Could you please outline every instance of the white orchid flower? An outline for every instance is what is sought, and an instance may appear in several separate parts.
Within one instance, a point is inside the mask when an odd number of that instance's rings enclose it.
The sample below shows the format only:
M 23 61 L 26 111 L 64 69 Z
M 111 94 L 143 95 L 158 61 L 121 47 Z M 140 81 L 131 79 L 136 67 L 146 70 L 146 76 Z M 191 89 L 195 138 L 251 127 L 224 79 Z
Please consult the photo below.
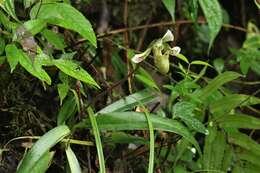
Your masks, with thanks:
M 165 74 L 168 73 L 169 69 L 169 55 L 174 56 L 178 55 L 180 53 L 181 49 L 181 48 L 177 46 L 172 48 L 166 43 L 174 40 L 174 37 L 171 31 L 169 30 L 167 30 L 167 31 L 161 39 L 158 39 L 152 42 L 147 50 L 146 49 L 143 53 L 137 54 L 132 58 L 132 62 L 137 63 L 139 63 L 143 61 L 147 57 L 148 57 L 152 50 L 154 58 L 154 61 L 155 65 L 161 73 Z

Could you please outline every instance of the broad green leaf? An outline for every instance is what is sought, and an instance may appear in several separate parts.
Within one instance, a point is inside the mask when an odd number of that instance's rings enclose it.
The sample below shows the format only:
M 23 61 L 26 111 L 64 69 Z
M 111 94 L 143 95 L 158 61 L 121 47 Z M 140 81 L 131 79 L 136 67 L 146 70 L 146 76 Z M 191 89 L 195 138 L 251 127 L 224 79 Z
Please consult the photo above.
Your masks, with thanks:
M 86 71 L 77 64 L 72 61 L 72 60 L 57 59 L 53 61 L 55 66 L 61 70 L 61 71 L 70 76 L 74 78 L 84 82 L 95 87 L 99 88 L 99 86 L 95 81 L 88 73 L 87 71 Z
M 207 135 L 205 139 L 203 155 L 202 160 L 202 164 L 204 169 L 209 170 L 213 168 L 213 163 L 212 163 L 214 155 L 213 157 L 213 155 L 217 153 L 213 153 L 214 147 L 213 149 L 213 144 L 215 139 L 217 135 L 217 129 L 215 125 L 211 121 L 208 126 L 209 135 Z
M 168 11 L 172 19 L 172 21 L 176 22 L 175 21 L 175 7 L 176 3 L 175 0 L 162 0 L 162 1 L 164 5 Z
M 36 17 L 40 19 L 46 19 L 47 22 L 51 24 L 60 26 L 74 31 L 77 32 L 91 43 L 92 45 L 96 47 L 97 46 L 95 33 L 94 32 L 90 23 L 80 12 L 70 5 L 65 3 L 49 3 L 41 4 L 37 3 L 31 10 L 30 15 L 31 19 L 35 19 Z
M 57 117 L 57 123 L 58 125 L 62 125 L 65 124 L 66 120 L 67 120 L 74 115 L 75 115 L 76 111 L 77 111 L 77 107 L 76 102 L 74 97 L 70 97 L 63 103 L 62 107 L 61 107 Z
M 155 82 L 149 78 L 148 78 L 145 76 L 138 74 L 137 75 L 136 73 L 135 78 L 144 84 L 145 86 L 159 90 L 159 89 Z
M 33 75 L 34 75 L 41 80 L 46 82 L 49 85 L 51 85 L 51 79 L 48 74 L 42 67 L 44 65 L 50 65 L 51 63 L 46 57 L 39 55 L 36 56 L 34 61 L 32 65 L 32 60 L 29 58 L 27 54 L 23 53 L 23 57 L 25 58 L 21 59 L 20 64 L 29 72 Z
M 196 60 L 193 61 L 189 64 L 196 65 L 203 65 L 212 67 L 210 64 L 204 61 Z
M 148 87 L 150 87 L 158 90 L 159 91 L 160 91 L 159 87 L 157 85 L 150 74 L 145 70 L 141 67 L 139 67 L 139 68 L 136 75 L 135 76 L 138 80 L 142 82 Z
M 224 65 L 224 60 L 221 58 L 216 58 L 218 59 L 214 59 L 213 64 L 217 72 L 220 73 L 223 71 L 225 66 Z
M 11 44 L 10 44 L 8 45 L 7 45 L 5 49 L 7 60 L 9 64 L 11 69 L 11 73 L 12 73 L 19 61 L 19 57 L 20 53 L 18 49 L 17 49 L 15 45 Z
M 226 143 L 226 139 L 225 135 L 223 131 L 219 131 L 218 130 L 217 135 L 213 143 L 212 158 L 212 162 L 211 164 L 213 165 L 213 169 L 216 170 L 221 170 L 222 168 L 222 164 L 224 159 L 224 155 Z
M 105 173 L 106 169 L 105 168 L 105 162 L 102 146 L 101 137 L 99 131 L 100 130 L 97 123 L 96 118 L 93 111 L 91 107 L 90 107 L 87 109 L 91 125 L 95 139 L 96 146 L 98 154 L 99 164 L 99 170 L 100 168 L 99 172 L 101 173 Z
M 131 112 L 110 112 L 112 113 L 101 114 L 97 116 L 96 117 L 97 122 L 100 130 L 110 130 L 114 131 L 129 130 L 143 130 L 148 129 L 147 119 L 146 118 L 144 114 L 145 113 Z M 199 153 L 201 155 L 201 151 L 199 146 L 197 142 L 193 136 L 187 129 L 185 126 L 184 126 L 179 122 L 171 119 L 165 118 L 164 118 L 151 114 L 150 116 L 153 127 L 155 130 L 159 130 L 171 132 L 178 134 L 183 137 L 195 146 Z M 76 125 L 76 127 L 81 128 L 90 127 L 90 123 L 89 120 L 86 120 Z
M 207 99 L 210 95 L 216 91 L 223 85 L 228 82 L 233 80 L 236 79 L 241 76 L 240 74 L 235 72 L 229 71 L 220 74 L 212 80 L 210 81 L 208 85 L 199 92 L 194 94 L 196 95 L 196 97 L 201 99 L 202 101 Z
M 158 100 L 159 100 L 158 94 L 152 90 L 146 89 L 141 91 L 140 91 L 125 97 L 125 98 L 119 100 L 109 105 L 97 112 L 97 113 L 102 114 L 106 113 L 123 111 L 132 109 L 136 106 L 140 105 L 141 102 L 144 106 L 144 104 Z
M 24 6 L 24 8 L 28 8 L 32 5 L 38 1 L 36 0 L 23 0 Z
M 205 16 L 208 23 L 208 24 L 210 31 L 210 36 L 211 38 L 209 46 L 209 51 L 213 43 L 215 38 L 219 32 L 222 26 L 222 24 L 223 20 L 221 7 L 218 1 L 219 0 L 199 0 L 199 3 Z
M 48 150 L 40 159 L 32 169 L 30 172 L 31 173 L 45 173 L 51 164 L 51 162 L 55 153 L 54 151 L 49 152 Z
M 67 126 L 63 125 L 64 126 L 59 126 L 54 128 L 43 135 L 32 147 L 24 157 L 19 166 L 16 173 L 29 173 L 45 153 L 51 149 L 49 148 L 51 148 L 65 137 L 70 134 L 70 130 Z
M 32 62 L 32 59 L 26 54 L 21 50 L 17 48 L 14 44 L 10 44 L 6 46 L 6 53 L 7 59 L 9 63 L 11 68 L 11 73 L 14 70 L 18 62 L 20 63 L 23 68 L 24 68 L 30 73 L 34 76 L 50 85 L 51 83 L 51 79 L 47 73 L 42 69 L 43 62 L 42 62 L 44 58 L 43 56 L 36 56 L 34 61 L 34 65 Z
M 189 63 L 188 59 L 182 54 L 178 54 L 174 56 L 178 57 L 177 58 L 187 63 Z
M 233 127 L 237 128 L 252 129 L 260 129 L 260 119 L 249 115 L 243 114 L 232 114 L 230 115 L 223 115 L 223 116 L 218 118 L 217 122 L 219 123 L 221 127 L 225 128 L 229 127 L 227 128 Z
M 66 83 L 59 83 L 57 86 L 59 96 L 60 100 L 60 104 L 62 104 L 62 102 L 67 95 L 69 90 L 69 85 Z
M 252 152 L 259 156 L 260 156 L 260 144 L 259 144 L 248 136 L 248 135 L 245 134 L 240 132 L 233 132 L 228 134 L 228 139 L 229 143 L 236 144 L 234 145 L 240 146 L 240 147 Z
M 80 165 L 76 156 L 70 146 L 68 146 L 65 151 L 66 151 L 66 154 L 70 169 L 70 173 L 81 173 L 81 170 Z
M 245 40 L 243 44 L 243 48 L 248 49 L 256 49 L 260 48 L 260 35 L 258 34 L 259 35 L 254 35 L 249 37 Z
M 224 172 L 228 172 L 228 170 L 233 161 L 233 156 L 234 158 L 235 154 L 233 150 L 234 150 L 232 145 L 226 145 L 225 150 L 224 156 L 223 160 L 222 169 Z
M 0 23 L 7 29 L 12 30 L 16 29 L 16 27 L 20 24 L 15 23 L 10 21 L 8 17 L 6 17 L 6 15 L 2 12 L 4 11 L 0 10 Z
M 236 153 L 236 154 L 240 160 L 244 160 L 254 164 L 260 167 L 259 159 L 259 155 L 257 155 L 253 152 L 243 151 L 242 152 Z
M 196 117 L 195 119 L 195 115 L 193 112 L 196 107 L 197 106 L 191 103 L 186 101 L 181 101 L 183 102 L 179 102 L 174 105 L 172 110 L 173 116 L 174 119 L 179 118 L 186 124 L 187 124 L 188 127 L 192 128 L 198 132 L 205 134 L 208 134 L 208 130 L 205 127 L 202 122 L 200 122 Z
M 17 21 L 19 21 L 16 15 L 15 10 L 14 0 L 4 0 L 0 1 L 0 7 L 4 9 L 7 13 Z
M 26 29 L 33 35 L 35 35 L 41 31 L 43 31 L 41 30 L 47 26 L 46 23 L 46 21 L 42 19 L 34 19 L 32 20 L 27 21 L 23 24 Z
M 248 95 L 240 94 L 231 94 L 226 96 L 225 96 L 220 99 L 216 101 L 211 103 L 209 106 L 210 106 L 210 110 L 213 114 L 221 112 L 226 113 L 230 112 L 231 110 L 237 107 L 248 106 L 253 105 L 260 104 L 260 99 L 256 97 Z
M 47 41 L 57 49 L 62 50 L 64 50 L 65 46 L 66 48 L 65 41 L 62 35 L 54 32 L 52 30 L 44 29 L 41 33 L 47 40 Z

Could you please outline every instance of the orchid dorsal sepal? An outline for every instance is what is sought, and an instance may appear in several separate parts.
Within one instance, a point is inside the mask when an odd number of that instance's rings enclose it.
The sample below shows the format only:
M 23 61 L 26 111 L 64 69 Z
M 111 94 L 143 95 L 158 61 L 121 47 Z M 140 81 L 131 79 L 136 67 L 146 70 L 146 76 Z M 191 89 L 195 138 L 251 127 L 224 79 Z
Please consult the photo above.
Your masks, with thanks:
M 164 36 L 163 36 L 161 40 L 162 40 L 163 43 L 173 41 L 174 39 L 174 37 L 171 31 L 169 30 L 167 30 L 167 31 Z
M 151 52 L 152 48 L 148 48 L 148 49 L 143 52 L 144 53 L 136 54 L 132 59 L 131 58 L 132 62 L 136 63 L 140 63 L 141 62 L 145 59 L 146 59 L 147 55 L 148 57 Z

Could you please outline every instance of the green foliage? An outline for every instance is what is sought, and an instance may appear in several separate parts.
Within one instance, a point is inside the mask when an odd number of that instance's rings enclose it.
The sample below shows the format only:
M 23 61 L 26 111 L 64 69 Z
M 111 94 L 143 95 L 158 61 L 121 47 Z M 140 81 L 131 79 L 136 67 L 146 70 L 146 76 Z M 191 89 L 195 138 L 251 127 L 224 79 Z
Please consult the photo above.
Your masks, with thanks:
M 220 5 L 218 1 L 219 0 L 210 0 L 212 1 L 204 0 L 199 0 L 199 3 L 202 9 L 208 23 L 209 28 L 210 32 L 210 37 L 209 49 L 210 49 L 212 45 L 215 38 L 219 32 L 222 26 L 223 21 L 222 12 Z
M 80 173 L 84 171 L 93 172 L 144 172 L 153 173 L 154 171 L 171 173 L 202 172 L 259 172 L 260 145 L 257 140 L 259 136 L 260 122 L 258 105 L 260 104 L 258 84 L 258 79 L 260 72 L 260 33 L 255 20 L 245 21 L 251 15 L 243 16 L 243 24 L 247 23 L 247 28 L 231 25 L 233 12 L 227 10 L 224 2 L 217 0 L 188 0 L 184 1 L 166 0 L 150 2 L 151 7 L 140 1 L 116 1 L 119 7 L 114 7 L 111 0 L 101 2 L 81 0 L 76 2 L 67 0 L 19 0 L 1 0 L 0 5 L 0 75 L 2 83 L 0 85 L 0 113 L 2 117 L 0 123 L 1 137 L 11 138 L 0 150 L 0 161 L 6 162 L 6 154 L 11 153 L 8 147 L 13 140 L 38 139 L 35 143 L 31 141 L 13 146 L 20 162 L 15 172 L 20 173 L 45 172 L 55 164 L 62 172 Z M 238 35 L 240 42 L 235 40 L 229 29 L 235 29 L 246 34 Z M 231 34 L 226 38 L 220 36 L 216 39 L 223 26 L 223 34 Z M 28 149 L 22 158 L 20 145 Z M 167 9 L 168 14 L 157 14 L 162 8 Z M 140 26 L 132 26 L 135 22 L 139 24 L 147 20 L 147 24 Z M 102 5 L 102 14 L 95 14 L 98 7 Z M 148 7 L 152 14 L 150 20 L 146 15 Z M 9 137 L 6 129 L 15 128 Z M 90 14 L 89 18 L 93 23 L 93 27 L 85 16 Z M 174 25 L 172 31 L 167 29 L 167 25 Z M 170 16 L 170 22 L 160 22 Z M 255 4 L 254 8 L 259 8 L 259 3 L 255 0 Z M 159 21 L 159 23 L 150 25 L 150 21 Z M 82 145 L 74 149 L 72 144 Z M 129 28 L 118 29 L 118 26 L 124 26 Z M 135 14 L 130 10 L 141 12 Z M 32 136 L 21 136 L 29 133 Z M 135 30 L 144 29 L 140 33 Z M 138 11 L 139 7 L 146 10 Z M 39 85 L 44 86 L 44 92 Z M 35 134 L 44 134 L 36 137 Z M 230 51 L 233 55 L 227 55 Z
M 51 159 L 51 153 L 49 153 L 50 148 L 52 147 L 69 134 L 70 132 L 69 128 L 66 126 L 59 126 L 55 128 L 54 128 L 42 136 L 33 146 L 24 157 L 19 166 L 17 170 L 17 173 L 28 173 L 34 171 L 34 169 L 38 169 L 40 168 L 35 168 L 33 167 L 38 166 L 38 164 L 46 164 L 45 161 L 49 162 Z M 46 167 L 44 165 L 40 167 L 42 168 L 42 169 Z

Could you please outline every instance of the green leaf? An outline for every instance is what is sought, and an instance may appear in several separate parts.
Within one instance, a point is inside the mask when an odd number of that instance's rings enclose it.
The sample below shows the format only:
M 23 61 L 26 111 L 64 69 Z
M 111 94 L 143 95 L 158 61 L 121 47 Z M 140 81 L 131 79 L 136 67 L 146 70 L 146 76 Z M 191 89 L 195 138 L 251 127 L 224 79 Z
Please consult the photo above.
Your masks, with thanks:
M 66 83 L 61 83 L 57 85 L 58 92 L 60 100 L 60 104 L 62 104 L 62 102 L 67 95 L 69 90 L 69 85 Z
M 63 125 L 64 126 L 59 126 L 54 128 L 46 133 L 36 142 L 25 156 L 21 162 L 18 168 L 16 173 L 30 173 L 33 168 L 45 153 L 48 151 L 56 144 L 68 135 L 70 134 L 70 130 L 67 126 Z
M 145 145 L 143 144 L 148 144 L 148 141 L 142 137 L 136 136 L 131 135 L 124 132 L 112 132 L 110 136 L 106 138 L 105 137 L 105 142 L 108 143 L 114 143 L 127 144 L 132 143 L 136 144 L 140 144 Z
M 58 125 L 62 125 L 65 124 L 66 120 L 67 120 L 71 117 L 76 114 L 77 108 L 76 101 L 74 97 L 69 97 L 64 103 L 60 109 L 59 113 L 57 117 L 57 123 Z
M 43 62 L 45 57 L 41 56 L 40 55 L 35 57 L 34 64 L 32 63 L 32 59 L 26 54 L 21 50 L 17 48 L 14 44 L 10 44 L 6 46 L 6 53 L 7 59 L 9 63 L 11 68 L 11 73 L 14 70 L 18 62 L 20 63 L 22 67 L 23 67 L 30 73 L 34 76 L 50 85 L 51 83 L 51 79 L 47 73 L 42 69 L 42 65 L 44 65 L 44 63 Z M 48 61 L 45 58 L 46 62 Z
M 0 12 L 0 23 L 7 29 L 11 30 L 15 30 L 18 25 L 19 24 L 10 21 L 8 17 L 6 17 L 6 16 L 2 11 L 1 9 Z
M 147 121 L 149 132 L 150 139 L 149 150 L 150 150 L 149 155 L 148 173 L 153 173 L 154 171 L 154 155 L 155 145 L 154 130 L 151 118 L 150 119 L 150 114 L 146 108 L 142 105 Z
M 259 144 L 255 141 L 245 134 L 240 132 L 233 132 L 228 134 L 228 141 L 233 144 L 240 146 L 240 147 L 252 152 L 258 155 L 259 157 L 260 155 L 260 144 Z
M 226 145 L 225 150 L 224 156 L 223 160 L 222 169 L 224 172 L 228 172 L 228 170 L 230 167 L 230 166 L 233 162 L 233 158 L 235 154 L 233 150 L 234 150 L 232 145 Z
M 60 26 L 74 31 L 77 32 L 86 39 L 94 46 L 96 47 L 97 46 L 96 37 L 94 32 L 90 23 L 80 12 L 70 5 L 65 3 L 47 3 L 43 4 L 37 3 L 31 10 L 30 15 L 31 19 L 35 19 L 37 14 L 37 18 L 42 19 L 46 19 L 47 22 L 51 24 Z
M 188 59 L 182 54 L 176 54 L 175 56 L 179 59 L 187 63 L 189 63 Z
M 254 1 L 257 6 L 259 10 L 260 9 L 260 5 L 259 1 L 255 0 Z
M 99 86 L 91 76 L 82 68 L 77 64 L 75 63 L 71 60 L 59 59 L 57 59 L 53 61 L 55 66 L 61 70 L 61 71 L 70 76 L 74 78 L 84 82 L 90 85 L 95 87 L 100 88 Z
M 194 94 L 194 97 L 200 98 L 202 101 L 207 99 L 207 97 L 208 97 L 216 91 L 223 85 L 228 82 L 233 80 L 236 79 L 241 76 L 240 74 L 235 72 L 229 71 L 220 74 L 212 80 L 210 81 L 208 85 L 199 92 Z
M 41 31 L 43 31 L 41 30 L 47 26 L 46 23 L 46 21 L 42 19 L 34 19 L 32 20 L 27 21 L 23 24 L 26 29 L 34 36 L 35 35 Z
M 223 71 L 225 66 L 224 65 L 224 60 L 220 58 L 216 58 L 218 59 L 214 59 L 213 64 L 217 72 L 220 73 Z
M 37 163 L 32 169 L 30 172 L 31 173 L 45 173 L 51 164 L 51 162 L 55 153 L 54 151 L 51 152 L 47 151 L 40 159 Z
M 2 55 L 5 50 L 5 39 L 2 37 L 0 37 L 0 55 Z
M 224 96 L 220 99 L 214 102 L 213 102 L 209 105 L 210 109 L 210 110 L 213 114 L 222 112 L 224 113 L 228 113 L 233 109 L 239 106 L 239 107 L 260 104 L 260 99 L 256 97 L 248 95 L 240 94 L 229 94 L 231 95 Z
M 62 35 L 54 32 L 51 30 L 46 29 L 41 32 L 41 33 L 47 40 L 47 41 L 57 49 L 60 50 L 64 50 L 65 46 L 66 48 L 65 41 Z
M 162 0 L 162 1 L 164 5 L 168 11 L 172 19 L 172 21 L 176 22 L 175 21 L 175 9 L 176 1 L 174 0 Z
M 99 131 L 99 129 L 97 123 L 96 118 L 93 111 L 91 107 L 90 107 L 87 109 L 89 117 L 93 132 L 95 138 L 96 146 L 98 154 L 99 164 L 100 169 L 100 173 L 104 173 L 106 172 L 105 165 L 105 161 L 102 147 L 101 138 Z
M 11 69 L 11 73 L 12 73 L 19 61 L 19 56 L 18 56 L 20 53 L 18 49 L 17 49 L 15 45 L 11 44 L 10 46 L 10 44 L 6 46 L 5 50 L 7 58 L 7 60 L 9 64 Z
M 148 129 L 147 119 L 146 118 L 144 114 L 145 113 L 131 112 L 110 112 L 112 113 L 101 114 L 96 117 L 97 122 L 100 130 L 110 130 L 114 131 L 125 130 L 143 130 Z M 199 153 L 201 155 L 201 151 L 199 146 L 197 142 L 193 136 L 187 129 L 185 126 L 184 126 L 179 122 L 171 119 L 165 118 L 160 117 L 152 114 L 150 114 L 151 121 L 155 130 L 159 130 L 171 132 L 178 134 L 186 139 L 195 146 Z M 79 128 L 82 127 L 87 127 L 91 126 L 89 120 L 86 120 L 75 126 Z
M 118 111 L 123 111 L 132 109 L 136 106 L 140 105 L 141 102 L 144 106 L 144 104 L 158 100 L 159 100 L 158 94 L 152 90 L 146 89 L 141 91 L 140 91 L 130 95 L 113 103 L 109 105 L 97 112 L 97 113 L 101 114 L 113 112 Z
M 209 51 L 213 43 L 215 38 L 219 32 L 222 26 L 223 19 L 222 15 L 222 11 L 219 3 L 218 0 L 199 0 L 199 3 L 202 9 L 208 23 L 208 24 L 210 31 L 210 36 L 211 38 L 208 51 Z
M 198 65 L 203 65 L 212 67 L 210 64 L 204 61 L 196 60 L 193 61 L 189 64 Z
M 196 22 L 197 22 L 198 14 L 198 0 L 189 0 L 191 1 L 187 1 L 189 10 L 189 14 L 188 15 L 190 16 L 191 20 L 195 21 Z
M 160 91 L 159 87 L 157 85 L 150 74 L 145 70 L 141 67 L 139 67 L 136 76 L 135 74 L 135 78 L 136 78 L 143 83 L 148 87 L 150 87 L 156 89 L 156 90 Z
M 76 156 L 70 146 L 68 146 L 65 151 L 66 151 L 66 154 L 70 169 L 70 173 L 81 173 L 81 170 L 80 165 Z
M 245 151 L 237 153 L 236 154 L 240 160 L 244 160 L 252 163 L 260 167 L 259 159 L 259 155 L 257 155 L 253 152 Z
M 6 57 L 4 56 L 0 56 L 0 64 L 1 66 L 4 62 L 5 64 Z
M 221 170 L 224 158 L 226 143 L 225 135 L 224 132 L 220 131 L 217 131 L 216 127 L 209 127 L 209 134 L 210 135 L 206 136 L 204 148 L 203 163 L 203 168 L 207 170 Z
M 187 126 L 192 128 L 198 132 L 205 134 L 208 134 L 208 130 L 205 127 L 202 122 L 200 122 L 196 117 L 195 119 L 195 115 L 193 112 L 196 107 L 197 106 L 191 103 L 186 101 L 181 101 L 183 102 L 179 102 L 174 105 L 172 110 L 173 116 L 173 118 L 179 118 L 187 124 Z
M 24 8 L 28 8 L 33 4 L 37 2 L 37 0 L 23 0 L 24 6 Z
M 252 129 L 260 129 L 260 119 L 249 115 L 243 114 L 232 114 L 230 115 L 223 115 L 223 116 L 218 118 L 217 122 L 219 123 L 222 128 L 224 128 L 229 127 L 227 128 L 233 127 L 237 128 Z
M 15 10 L 14 0 L 4 0 L 0 1 L 0 7 L 4 9 L 7 13 L 17 21 L 19 21 L 16 15 Z

